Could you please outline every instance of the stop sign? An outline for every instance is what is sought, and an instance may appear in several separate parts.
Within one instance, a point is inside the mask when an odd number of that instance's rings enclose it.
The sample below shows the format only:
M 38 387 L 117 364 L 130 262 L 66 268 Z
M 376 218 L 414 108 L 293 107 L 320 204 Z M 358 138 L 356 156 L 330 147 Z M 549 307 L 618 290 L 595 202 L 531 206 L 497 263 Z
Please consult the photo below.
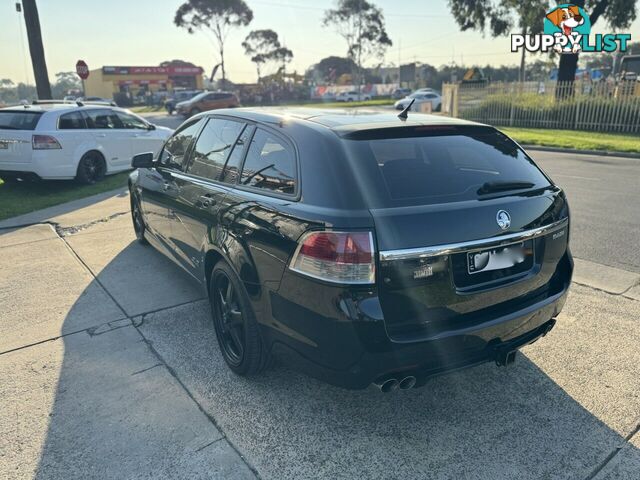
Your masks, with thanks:
M 79 61 L 76 64 L 76 72 L 80 78 L 84 80 L 88 78 L 89 76 L 89 70 L 88 66 L 85 61 L 81 60 L 77 60 Z

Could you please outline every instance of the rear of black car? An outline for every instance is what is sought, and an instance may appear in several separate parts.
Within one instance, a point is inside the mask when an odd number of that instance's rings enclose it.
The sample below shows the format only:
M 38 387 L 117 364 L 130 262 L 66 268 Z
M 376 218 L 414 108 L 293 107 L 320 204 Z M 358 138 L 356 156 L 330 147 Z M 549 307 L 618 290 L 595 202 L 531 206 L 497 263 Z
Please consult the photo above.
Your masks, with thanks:
M 313 235 L 301 238 L 288 273 L 282 278 L 286 288 L 305 290 L 302 279 L 291 280 L 291 271 L 321 281 L 324 275 L 342 274 L 346 262 L 350 276 L 343 286 L 318 285 L 313 294 L 329 300 L 336 312 L 334 318 L 324 313 L 325 331 L 311 326 L 304 332 L 316 348 L 301 348 L 310 369 L 326 380 L 348 387 L 360 388 L 372 383 L 393 385 L 407 378 L 416 378 L 418 385 L 433 375 L 487 361 L 508 364 L 513 360 L 515 350 L 542 337 L 552 328 L 566 298 L 574 264 L 569 251 L 569 212 L 565 196 L 514 142 L 494 128 L 478 125 L 418 125 L 387 128 L 335 129 L 344 149 L 344 159 L 371 215 L 371 249 L 362 227 L 342 240 L 337 236 L 320 239 Z M 333 242 L 348 252 L 336 258 L 326 253 L 326 245 Z M 326 258 L 341 263 L 339 269 L 324 267 Z M 299 262 L 298 253 L 308 253 L 307 264 Z

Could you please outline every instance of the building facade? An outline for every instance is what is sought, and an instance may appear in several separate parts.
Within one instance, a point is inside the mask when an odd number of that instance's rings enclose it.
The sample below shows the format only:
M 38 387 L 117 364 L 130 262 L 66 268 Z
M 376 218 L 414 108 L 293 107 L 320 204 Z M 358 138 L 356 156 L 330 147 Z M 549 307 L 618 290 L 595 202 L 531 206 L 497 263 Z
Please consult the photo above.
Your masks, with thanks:
M 162 92 L 171 93 L 176 89 L 203 90 L 203 68 L 195 66 L 172 66 L 166 67 L 152 66 L 104 66 L 99 69 L 91 70 L 89 76 L 84 82 L 85 96 L 95 96 L 110 99 L 117 99 L 118 96 L 125 95 L 132 99 Z

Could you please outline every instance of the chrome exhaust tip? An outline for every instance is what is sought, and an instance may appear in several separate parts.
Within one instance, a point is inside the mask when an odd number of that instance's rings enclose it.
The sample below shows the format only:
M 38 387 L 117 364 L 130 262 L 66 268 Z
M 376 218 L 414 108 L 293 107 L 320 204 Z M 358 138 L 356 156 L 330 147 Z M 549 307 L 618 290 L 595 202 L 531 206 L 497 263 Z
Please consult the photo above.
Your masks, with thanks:
M 413 376 L 407 376 L 399 382 L 399 388 L 403 390 L 407 390 L 412 388 L 415 386 L 416 382 L 416 378 Z
M 399 383 L 397 379 L 393 378 L 391 378 L 379 383 L 376 382 L 375 385 L 384 393 L 386 393 L 397 390 L 399 386 Z

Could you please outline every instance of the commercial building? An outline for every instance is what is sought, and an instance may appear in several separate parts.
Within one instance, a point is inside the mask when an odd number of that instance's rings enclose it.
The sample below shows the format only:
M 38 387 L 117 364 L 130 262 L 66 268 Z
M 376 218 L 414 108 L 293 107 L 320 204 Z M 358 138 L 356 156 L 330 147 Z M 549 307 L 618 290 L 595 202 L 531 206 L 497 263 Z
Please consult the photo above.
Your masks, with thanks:
M 139 97 L 159 92 L 172 92 L 176 88 L 193 90 L 194 89 L 203 89 L 203 68 L 195 66 L 170 66 L 166 67 L 154 66 L 104 66 L 99 69 L 91 70 L 89 76 L 84 82 L 85 96 L 96 96 L 110 99 L 116 98 L 120 95 L 125 95 L 130 98 Z

